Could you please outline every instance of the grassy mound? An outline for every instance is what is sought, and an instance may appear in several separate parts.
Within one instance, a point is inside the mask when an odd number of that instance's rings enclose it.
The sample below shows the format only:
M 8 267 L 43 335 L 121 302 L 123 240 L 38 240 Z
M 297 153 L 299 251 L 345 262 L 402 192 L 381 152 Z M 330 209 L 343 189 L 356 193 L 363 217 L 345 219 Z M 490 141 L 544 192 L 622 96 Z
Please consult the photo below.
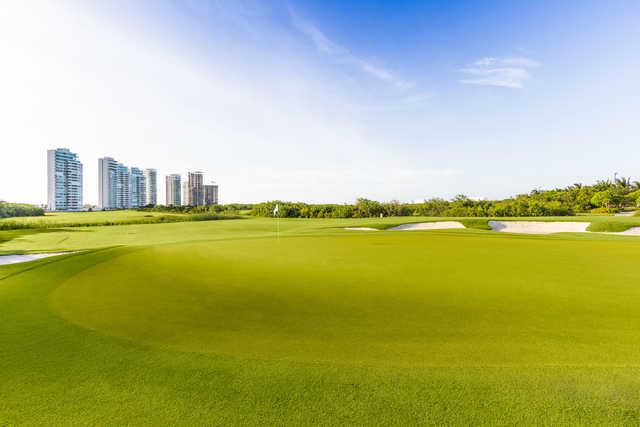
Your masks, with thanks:
M 640 226 L 637 222 L 630 222 L 618 221 L 616 222 L 595 222 L 590 225 L 587 230 L 593 232 L 623 232 L 631 228 L 635 227 Z
M 247 358 L 397 366 L 519 366 L 631 364 L 640 359 L 640 348 L 629 347 L 628 342 L 640 342 L 640 332 L 630 332 L 628 316 L 621 321 L 621 313 L 632 314 L 640 301 L 640 288 L 626 280 L 636 261 L 625 254 L 631 249 L 606 242 L 590 244 L 594 255 L 583 254 L 585 242 L 453 237 L 439 234 L 427 239 L 416 236 L 362 236 L 316 237 L 210 243 L 191 243 L 142 249 L 83 271 L 64 283 L 53 296 L 54 305 L 65 318 L 93 330 L 167 348 Z M 525 267 L 528 260 L 533 257 L 542 268 Z M 617 348 L 604 353 L 603 348 Z

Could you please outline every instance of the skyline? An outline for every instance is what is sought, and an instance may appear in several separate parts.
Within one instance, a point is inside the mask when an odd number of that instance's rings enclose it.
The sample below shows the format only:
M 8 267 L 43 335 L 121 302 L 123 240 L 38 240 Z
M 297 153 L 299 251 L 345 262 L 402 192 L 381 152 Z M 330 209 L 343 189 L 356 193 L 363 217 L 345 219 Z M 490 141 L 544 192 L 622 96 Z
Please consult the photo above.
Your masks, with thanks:
M 614 175 L 638 177 L 640 125 L 635 117 L 640 108 L 639 58 L 631 54 L 640 34 L 632 19 L 640 10 L 636 2 L 539 2 L 535 4 L 408 2 L 393 3 L 335 2 L 109 2 L 55 2 L 8 2 L 0 13 L 0 49 L 6 72 L 0 83 L 1 142 L 8 143 L 9 156 L 1 156 L 0 182 L 8 182 L 22 171 L 30 171 L 21 188 L 0 185 L 0 200 L 39 203 L 46 201 L 46 148 L 69 147 L 85 165 L 85 203 L 98 204 L 97 158 L 111 156 L 132 165 L 154 166 L 162 177 L 181 170 L 210 170 L 225 189 L 225 202 L 254 202 L 273 199 L 350 203 L 357 197 L 406 201 L 464 193 L 473 197 L 500 198 L 536 189 L 593 181 Z M 164 178 L 158 183 L 159 203 L 164 197 Z
M 86 207 L 94 207 L 101 210 L 112 210 L 136 208 L 159 205 L 157 172 L 156 168 L 141 168 L 126 165 L 109 156 L 98 158 L 99 201 L 97 205 L 83 202 L 84 165 L 78 155 L 65 148 L 47 149 L 47 199 L 46 208 L 50 211 L 75 211 L 82 210 Z M 219 185 L 214 181 L 204 183 L 204 171 L 187 171 L 188 181 L 183 181 L 182 192 L 180 186 L 181 174 L 169 174 L 165 176 L 166 186 L 166 194 L 164 205 L 175 206 L 191 206 L 214 205 L 219 203 Z M 177 178 L 178 185 L 169 191 L 169 182 Z

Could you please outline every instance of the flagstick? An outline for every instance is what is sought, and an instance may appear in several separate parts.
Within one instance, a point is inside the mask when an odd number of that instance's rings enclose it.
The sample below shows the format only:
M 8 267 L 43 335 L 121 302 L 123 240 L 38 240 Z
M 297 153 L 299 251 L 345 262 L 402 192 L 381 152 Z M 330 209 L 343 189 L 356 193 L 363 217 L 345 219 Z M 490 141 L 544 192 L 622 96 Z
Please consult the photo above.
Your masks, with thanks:
M 276 204 L 273 210 L 273 214 L 276 218 L 277 222 L 277 240 L 279 243 L 279 206 L 276 202 Z

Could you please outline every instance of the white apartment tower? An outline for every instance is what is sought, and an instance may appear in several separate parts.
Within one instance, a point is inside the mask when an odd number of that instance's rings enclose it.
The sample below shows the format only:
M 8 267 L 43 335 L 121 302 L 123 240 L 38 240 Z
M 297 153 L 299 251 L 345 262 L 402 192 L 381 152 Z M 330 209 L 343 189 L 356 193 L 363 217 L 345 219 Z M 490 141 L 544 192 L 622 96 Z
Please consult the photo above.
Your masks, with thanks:
M 129 207 L 133 208 L 137 208 L 145 206 L 147 197 L 146 196 L 146 181 L 145 176 L 142 170 L 138 168 L 133 167 L 130 169 L 129 182 L 130 186 L 129 199 Z
M 146 183 L 146 196 L 145 205 L 149 205 L 154 206 L 157 204 L 157 171 L 154 169 L 145 169 L 144 174 L 145 179 Z
M 191 194 L 189 188 L 188 181 L 184 181 L 186 182 L 182 182 L 182 187 L 181 191 L 182 193 L 182 206 L 191 206 Z
M 47 150 L 47 179 L 48 177 L 47 190 L 48 195 L 47 206 L 50 211 L 77 211 L 82 209 L 83 201 L 83 167 L 76 154 L 65 148 Z
M 214 183 L 204 185 L 204 205 L 214 205 L 218 204 L 218 185 Z
M 119 163 L 116 169 L 116 179 L 115 183 L 116 191 L 116 205 L 113 207 L 116 209 L 125 209 L 129 208 L 130 204 L 130 173 L 129 168 Z
M 118 163 L 110 157 L 99 158 L 99 203 L 98 205 L 100 209 L 115 209 L 117 204 L 117 184 L 116 186 L 118 167 Z
M 188 201 L 185 205 L 194 206 L 199 206 L 204 205 L 204 194 L 203 173 L 199 171 L 188 172 L 187 188 L 188 196 Z M 184 198 L 184 191 L 183 196 Z
M 166 206 L 181 206 L 181 176 L 178 174 L 172 174 L 165 177 L 166 195 Z

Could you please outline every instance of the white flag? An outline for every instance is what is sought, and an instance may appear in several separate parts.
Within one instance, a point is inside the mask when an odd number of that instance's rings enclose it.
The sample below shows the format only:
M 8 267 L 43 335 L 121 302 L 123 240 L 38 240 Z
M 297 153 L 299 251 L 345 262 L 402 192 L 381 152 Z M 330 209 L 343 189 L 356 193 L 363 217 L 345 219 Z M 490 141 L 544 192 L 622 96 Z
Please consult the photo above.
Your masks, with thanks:
M 279 208 L 278 204 L 276 204 L 273 210 L 273 215 L 276 216 L 277 216 L 279 212 Z

